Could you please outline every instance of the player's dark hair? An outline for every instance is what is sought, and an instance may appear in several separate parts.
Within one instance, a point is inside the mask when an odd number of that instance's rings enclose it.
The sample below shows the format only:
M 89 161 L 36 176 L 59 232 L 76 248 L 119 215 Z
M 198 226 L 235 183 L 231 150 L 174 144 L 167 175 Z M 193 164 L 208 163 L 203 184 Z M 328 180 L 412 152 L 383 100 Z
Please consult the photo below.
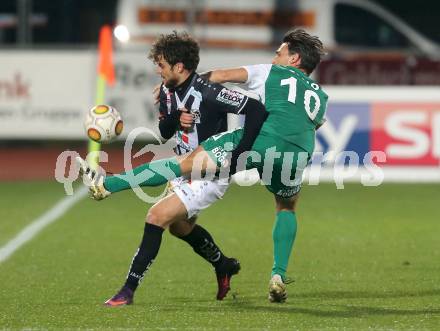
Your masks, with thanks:
M 290 31 L 286 33 L 283 39 L 283 43 L 287 43 L 289 52 L 289 54 L 299 54 L 301 58 L 300 68 L 304 70 L 307 74 L 311 74 L 316 67 L 320 62 L 323 55 L 325 54 L 323 45 L 319 38 L 315 36 L 310 35 L 305 31 L 301 29 L 296 29 Z
M 196 40 L 194 39 L 185 32 L 179 33 L 177 31 L 173 31 L 173 33 L 165 35 L 162 34 L 153 44 L 148 56 L 148 58 L 156 62 L 158 61 L 160 56 L 161 56 L 172 66 L 178 63 L 183 63 L 185 69 L 189 71 L 194 71 L 196 70 L 200 60 L 199 53 L 199 46 Z

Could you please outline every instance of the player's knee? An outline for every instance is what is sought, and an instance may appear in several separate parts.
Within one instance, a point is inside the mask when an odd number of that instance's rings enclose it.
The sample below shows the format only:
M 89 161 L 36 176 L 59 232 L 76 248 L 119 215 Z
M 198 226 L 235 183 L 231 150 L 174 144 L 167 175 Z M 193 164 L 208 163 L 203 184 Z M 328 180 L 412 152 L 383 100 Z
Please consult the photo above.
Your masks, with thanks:
M 180 233 L 180 229 L 175 226 L 175 224 L 171 224 L 169 228 L 169 230 L 170 234 L 171 234 L 176 237 L 180 237 L 183 235 Z
M 295 208 L 290 206 L 277 206 L 277 212 L 284 211 L 286 211 L 295 212 Z
M 277 197 L 278 196 L 275 197 L 276 201 L 276 208 L 277 212 L 284 211 L 288 211 L 295 212 L 296 208 L 297 196 L 295 196 L 291 198 L 286 198 L 288 199 Z
M 174 236 L 178 237 L 182 237 L 188 234 L 186 229 L 183 228 L 179 222 L 171 224 L 169 228 L 169 232 Z
M 152 207 L 148 212 L 146 218 L 146 223 L 148 223 L 163 227 L 164 226 L 167 224 L 167 219 L 165 214 L 158 208 Z
M 177 237 L 182 237 L 188 235 L 193 229 L 195 225 L 195 217 L 193 217 L 189 219 L 188 220 L 176 222 L 170 225 L 169 230 L 171 234 Z

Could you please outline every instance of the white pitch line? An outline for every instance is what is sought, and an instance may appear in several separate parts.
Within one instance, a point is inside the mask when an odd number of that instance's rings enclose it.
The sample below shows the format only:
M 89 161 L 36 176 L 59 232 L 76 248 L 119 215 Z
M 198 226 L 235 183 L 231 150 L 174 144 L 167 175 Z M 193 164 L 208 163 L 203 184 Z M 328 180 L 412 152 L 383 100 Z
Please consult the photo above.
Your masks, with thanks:
M 71 207 L 85 196 L 88 191 L 88 187 L 81 187 L 76 193 L 71 196 L 67 196 L 54 205 L 52 208 L 36 219 L 32 223 L 27 226 L 11 240 L 2 247 L 0 249 L 0 264 L 6 260 L 16 251 L 22 246 L 32 239 L 44 228 L 58 219 L 68 211 Z

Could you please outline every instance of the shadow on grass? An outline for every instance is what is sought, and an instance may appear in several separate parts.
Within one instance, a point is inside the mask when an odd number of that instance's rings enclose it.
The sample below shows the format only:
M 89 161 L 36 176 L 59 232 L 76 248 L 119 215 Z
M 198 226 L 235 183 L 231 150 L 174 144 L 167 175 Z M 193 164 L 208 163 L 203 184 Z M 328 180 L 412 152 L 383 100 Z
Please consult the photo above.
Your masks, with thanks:
M 247 305 L 249 304 L 240 305 L 240 309 L 247 310 L 245 311 L 269 312 L 273 313 L 304 314 L 319 317 L 350 318 L 355 318 L 373 316 L 402 316 L 429 315 L 438 315 L 440 318 L 440 309 L 433 309 L 429 308 L 425 309 L 404 309 L 386 308 L 355 305 L 328 305 L 328 309 L 323 309 L 325 304 L 320 305 L 320 308 L 308 308 L 295 306 L 292 302 L 291 304 L 273 305 L 269 306 L 265 305 Z
M 414 291 L 385 291 L 381 292 L 359 291 L 328 291 L 320 292 L 302 293 L 294 294 L 290 297 L 293 299 L 297 298 L 301 298 L 308 299 L 306 298 L 327 299 L 381 299 L 404 298 L 418 297 L 435 296 L 440 296 L 440 289 L 430 289 L 432 290 Z
M 410 298 L 432 296 L 436 296 L 440 295 L 440 289 L 438 290 L 432 290 L 412 292 L 405 291 L 391 292 L 380 292 L 332 291 L 300 294 L 289 297 L 288 302 L 283 304 L 271 304 L 267 302 L 267 298 L 260 296 L 242 296 L 238 295 L 236 299 L 227 298 L 224 302 L 215 302 L 213 299 L 209 300 L 179 297 L 173 299 L 173 304 L 160 309 L 168 311 L 181 309 L 180 305 L 175 303 L 186 303 L 187 307 L 192 311 L 203 312 L 216 312 L 220 310 L 227 311 L 237 311 L 269 313 L 286 314 L 303 314 L 320 317 L 349 318 L 353 318 L 373 316 L 405 316 L 428 315 L 438 315 L 440 318 L 440 308 L 410 309 L 386 308 L 379 307 L 365 306 L 356 303 L 344 304 L 326 303 L 326 300 L 351 299 L 381 299 Z M 315 301 L 311 302 L 298 301 L 298 299 L 308 299 L 306 298 L 320 299 L 319 304 Z M 315 308 L 310 308 L 314 306 L 318 306 Z
M 218 305 L 209 305 L 205 306 L 199 303 L 195 305 L 188 305 L 185 307 L 193 312 L 217 312 L 221 311 L 240 312 L 248 312 L 282 314 L 301 314 L 319 317 L 348 318 L 355 318 L 373 316 L 406 316 L 429 315 L 438 315 L 440 318 L 440 308 L 414 309 L 406 309 L 384 308 L 367 306 L 341 305 L 327 305 L 328 309 L 323 309 L 326 305 L 321 303 L 319 308 L 310 308 L 295 306 L 295 303 L 257 305 L 249 302 L 237 302 Z M 158 309 L 164 311 L 179 311 L 183 308 L 178 305 L 172 305 Z
M 440 309 L 405 309 L 385 308 L 366 306 L 328 305 L 328 309 L 323 309 L 324 304 L 320 305 L 321 308 L 309 308 L 296 306 L 292 303 L 288 304 L 257 305 L 247 302 L 242 302 L 240 303 L 211 306 L 205 306 L 198 304 L 194 306 L 188 304 L 186 308 L 193 312 L 203 312 L 201 313 L 226 311 L 235 312 L 248 312 L 282 314 L 300 314 L 318 317 L 343 318 L 354 318 L 374 316 L 406 316 L 429 315 L 438 315 L 440 318 Z M 172 305 L 159 308 L 160 311 L 181 311 L 182 307 L 178 305 Z
M 430 289 L 432 290 L 408 291 L 385 291 L 381 292 L 361 291 L 325 291 L 305 293 L 294 293 L 289 296 L 289 301 L 293 302 L 298 299 L 311 299 L 328 300 L 351 299 L 383 299 L 406 298 L 413 298 L 435 296 L 440 296 L 440 289 Z M 261 295 L 243 295 L 237 294 L 237 297 L 242 301 L 244 297 L 248 300 L 258 301 L 263 299 Z M 192 301 L 196 298 L 187 296 L 189 297 L 177 297 L 172 300 L 179 302 L 185 302 Z M 211 298 L 197 298 L 197 302 L 213 302 L 214 298 L 214 294 Z M 230 299 L 233 294 L 229 293 L 228 298 Z

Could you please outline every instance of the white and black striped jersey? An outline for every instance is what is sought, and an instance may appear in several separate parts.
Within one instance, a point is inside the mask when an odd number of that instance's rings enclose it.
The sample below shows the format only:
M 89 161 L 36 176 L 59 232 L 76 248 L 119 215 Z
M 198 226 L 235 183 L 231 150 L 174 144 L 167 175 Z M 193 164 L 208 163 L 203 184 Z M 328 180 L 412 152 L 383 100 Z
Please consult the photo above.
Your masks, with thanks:
M 184 83 L 173 89 L 168 89 L 162 84 L 159 97 L 160 102 L 159 109 L 160 114 L 159 119 L 159 126 L 162 136 L 167 139 L 171 138 L 174 134 L 177 142 L 176 153 L 180 155 L 187 153 L 193 150 L 202 142 L 208 138 L 216 134 L 227 130 L 227 113 L 241 114 L 249 98 L 241 93 L 229 89 L 220 84 L 207 81 L 196 73 L 193 73 Z M 179 121 L 180 111 L 184 107 L 194 115 L 194 125 L 192 129 L 188 130 L 181 130 Z

